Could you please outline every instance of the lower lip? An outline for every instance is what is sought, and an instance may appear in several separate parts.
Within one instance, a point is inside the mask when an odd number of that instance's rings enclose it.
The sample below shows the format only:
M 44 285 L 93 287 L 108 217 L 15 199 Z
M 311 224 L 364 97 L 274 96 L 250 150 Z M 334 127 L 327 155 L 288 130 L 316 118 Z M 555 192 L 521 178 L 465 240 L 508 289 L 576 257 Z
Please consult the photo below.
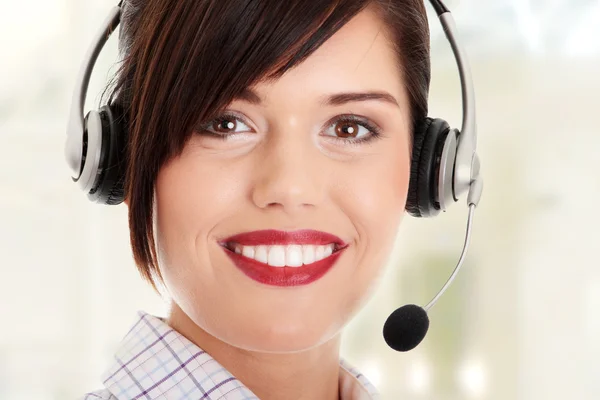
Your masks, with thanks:
M 285 287 L 307 285 L 323 277 L 333 266 L 344 249 L 341 249 L 326 258 L 308 265 L 304 265 L 300 267 L 273 267 L 242 255 L 234 252 L 227 248 L 223 247 L 226 253 L 238 268 L 248 277 L 260 283 L 275 286 Z

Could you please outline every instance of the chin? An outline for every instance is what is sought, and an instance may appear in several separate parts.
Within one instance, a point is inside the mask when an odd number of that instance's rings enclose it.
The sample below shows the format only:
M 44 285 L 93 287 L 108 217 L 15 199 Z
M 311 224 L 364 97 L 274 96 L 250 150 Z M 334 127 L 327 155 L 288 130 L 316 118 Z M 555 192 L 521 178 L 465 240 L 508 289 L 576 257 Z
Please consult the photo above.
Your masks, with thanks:
M 284 325 L 274 325 L 259 327 L 254 327 L 252 334 L 234 337 L 227 341 L 234 346 L 249 351 L 272 353 L 292 353 L 306 351 L 316 347 L 334 338 L 337 334 L 328 332 L 324 329 L 308 329 L 306 325 L 301 325 L 291 326 L 288 324 Z M 242 330 L 248 334 L 251 330 Z

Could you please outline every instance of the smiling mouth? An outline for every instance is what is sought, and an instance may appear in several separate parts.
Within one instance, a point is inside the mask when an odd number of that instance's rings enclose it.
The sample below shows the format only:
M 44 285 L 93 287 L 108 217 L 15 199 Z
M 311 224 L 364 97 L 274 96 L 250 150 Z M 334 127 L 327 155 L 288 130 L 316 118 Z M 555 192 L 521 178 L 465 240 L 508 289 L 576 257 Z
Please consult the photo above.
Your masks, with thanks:
M 244 245 L 234 242 L 227 242 L 222 245 L 230 251 L 240 255 L 244 257 L 272 267 L 290 267 L 297 268 L 306 265 L 310 265 L 330 257 L 345 248 L 347 246 L 342 247 L 338 244 L 334 243 L 323 245 L 299 244 L 273 245 L 264 245 L 252 246 Z

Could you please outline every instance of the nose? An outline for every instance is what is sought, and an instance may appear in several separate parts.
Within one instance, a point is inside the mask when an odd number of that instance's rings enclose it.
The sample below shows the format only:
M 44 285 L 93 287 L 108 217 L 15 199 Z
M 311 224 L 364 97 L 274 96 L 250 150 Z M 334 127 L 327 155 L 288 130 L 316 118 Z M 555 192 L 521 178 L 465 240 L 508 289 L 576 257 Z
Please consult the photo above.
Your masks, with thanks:
M 311 141 L 306 133 L 295 129 L 281 134 L 272 134 L 269 141 L 264 144 L 262 151 L 257 154 L 255 180 L 252 190 L 252 199 L 255 205 L 261 209 L 278 208 L 290 215 L 318 205 L 322 200 L 325 194 L 324 182 L 325 176 L 324 171 L 319 171 L 323 166 L 318 155 L 322 155 Z

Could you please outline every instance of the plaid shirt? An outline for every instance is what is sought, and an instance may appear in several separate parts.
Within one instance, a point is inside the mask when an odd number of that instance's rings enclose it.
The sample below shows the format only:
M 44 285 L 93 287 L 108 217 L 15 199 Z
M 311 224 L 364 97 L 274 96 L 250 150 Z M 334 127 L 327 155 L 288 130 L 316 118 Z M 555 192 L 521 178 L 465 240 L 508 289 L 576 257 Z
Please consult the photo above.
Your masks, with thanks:
M 258 400 L 255 395 L 208 354 L 165 323 L 164 319 L 139 311 L 137 321 L 119 345 L 112 364 L 101 377 L 106 388 L 85 394 L 81 400 L 182 400 L 186 399 L 225 400 Z M 340 392 L 342 400 L 368 400 L 379 399 L 379 396 L 371 383 L 365 377 L 343 360 L 340 360 Z

